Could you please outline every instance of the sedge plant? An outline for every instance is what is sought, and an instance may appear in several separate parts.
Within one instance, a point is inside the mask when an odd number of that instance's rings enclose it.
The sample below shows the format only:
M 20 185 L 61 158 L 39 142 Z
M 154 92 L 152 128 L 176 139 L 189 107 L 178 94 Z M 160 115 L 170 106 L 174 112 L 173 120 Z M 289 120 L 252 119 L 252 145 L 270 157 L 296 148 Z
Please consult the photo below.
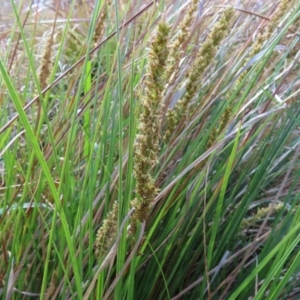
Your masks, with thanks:
M 40 299 L 230 299 L 298 299 L 300 226 L 299 185 L 300 124 L 299 95 L 299 34 L 300 6 L 298 2 L 285 0 L 256 2 L 175 0 L 155 1 L 54 1 L 48 5 L 24 1 L 6 1 L 1 14 L 0 87 L 0 291 L 2 299 L 24 299 L 30 296 Z

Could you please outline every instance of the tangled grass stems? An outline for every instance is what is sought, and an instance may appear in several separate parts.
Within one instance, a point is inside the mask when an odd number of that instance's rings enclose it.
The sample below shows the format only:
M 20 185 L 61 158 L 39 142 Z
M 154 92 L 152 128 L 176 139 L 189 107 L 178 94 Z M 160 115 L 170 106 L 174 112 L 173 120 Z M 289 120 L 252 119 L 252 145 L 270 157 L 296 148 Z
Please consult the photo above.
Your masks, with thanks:
M 278 22 L 288 9 L 293 1 L 281 0 L 278 6 L 268 22 L 266 27 L 260 30 L 260 31 L 257 36 L 255 41 L 252 46 L 249 54 L 245 61 L 244 66 L 246 65 L 251 58 L 260 52 L 264 44 L 270 37 L 276 28 Z M 224 98 L 229 98 L 231 93 L 235 93 L 234 92 L 245 78 L 248 73 L 249 73 L 250 69 L 248 69 L 243 72 L 236 81 L 235 85 L 232 87 L 230 91 L 228 91 L 227 96 Z
M 1 48 L 0 61 L 2 79 L 0 95 L 1 110 L 0 127 L 1 178 L 0 197 L 0 297 L 22 299 L 27 296 L 18 292 L 36 294 L 42 299 L 76 299 L 82 295 L 87 299 L 216 299 L 297 299 L 299 266 L 298 247 L 300 240 L 299 203 L 299 93 L 298 58 L 299 39 L 296 34 L 300 8 L 297 2 L 243 1 L 242 16 L 223 24 L 219 5 L 224 1 L 187 1 L 176 0 L 148 3 L 141 8 L 138 1 L 123 1 L 117 6 L 111 1 L 86 1 L 64 5 L 64 1 L 55 2 L 60 9 L 55 11 L 38 1 L 32 4 L 25 0 L 20 5 L 20 23 L 11 27 L 18 14 L 8 20 L 0 13 L 1 24 L 0 33 Z M 47 86 L 48 95 L 58 105 L 43 135 L 38 128 L 32 135 L 36 113 L 31 97 L 39 84 Z M 52 71 L 55 87 L 42 80 L 28 64 L 41 67 L 42 36 L 53 29 L 51 52 L 56 58 Z M 180 100 L 182 109 L 173 120 L 165 118 L 163 103 Z M 220 41 L 206 45 L 217 26 Z M 167 127 L 172 128 L 170 141 L 161 141 Z M 95 43 L 99 44 L 89 57 L 81 58 Z M 259 47 L 255 47 L 259 33 L 265 38 Z M 143 256 L 136 252 L 144 237 Z M 192 26 L 201 14 L 201 26 Z M 24 52 L 23 45 L 32 45 L 31 51 Z M 15 116 L 15 103 L 23 122 Z M 262 23 L 260 17 L 267 14 L 269 21 Z M 119 33 L 115 35 L 116 20 L 120 23 Z M 250 66 L 240 79 L 239 71 Z M 45 114 L 49 116 L 50 105 L 45 105 Z M 189 42 L 200 46 L 197 53 Z M 179 10 L 181 20 L 173 20 Z M 77 59 L 67 76 L 63 75 Z M 184 87 L 191 87 L 190 93 L 184 93 Z M 103 39 L 103 28 L 109 37 Z M 52 22 L 54 12 L 58 22 Z M 212 57 L 203 54 L 204 48 Z M 189 98 L 183 106 L 182 99 Z M 119 94 L 122 101 L 115 100 Z M 36 148 L 33 154 L 31 144 Z

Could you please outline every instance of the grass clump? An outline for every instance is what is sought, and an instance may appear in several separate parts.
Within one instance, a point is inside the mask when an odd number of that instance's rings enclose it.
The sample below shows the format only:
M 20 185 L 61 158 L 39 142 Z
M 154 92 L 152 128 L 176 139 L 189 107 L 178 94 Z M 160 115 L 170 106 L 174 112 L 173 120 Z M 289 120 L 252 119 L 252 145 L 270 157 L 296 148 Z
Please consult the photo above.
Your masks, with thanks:
M 299 150 L 299 38 L 296 31 L 300 15 L 300 7 L 297 1 L 249 1 L 236 7 L 235 2 L 209 1 L 149 1 L 142 6 L 136 1 L 97 1 L 71 2 L 55 1 L 51 4 L 12 1 L 5 4 L 5 14 L 0 13 L 1 26 L 0 79 L 0 292 L 3 299 L 96 299 L 298 299 L 299 249 Z

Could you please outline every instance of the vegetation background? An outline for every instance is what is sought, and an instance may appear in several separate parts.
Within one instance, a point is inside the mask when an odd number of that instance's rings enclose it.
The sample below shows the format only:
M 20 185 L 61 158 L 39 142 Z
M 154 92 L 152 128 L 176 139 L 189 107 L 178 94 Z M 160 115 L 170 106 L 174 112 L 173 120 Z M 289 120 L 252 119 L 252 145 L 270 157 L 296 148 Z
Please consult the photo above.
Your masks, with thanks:
M 0 291 L 2 299 L 139 299 L 300 299 L 300 277 L 299 132 L 299 57 L 300 6 L 297 0 L 263 1 L 207 1 L 203 0 L 129 1 L 7 1 L 1 0 L 0 24 Z

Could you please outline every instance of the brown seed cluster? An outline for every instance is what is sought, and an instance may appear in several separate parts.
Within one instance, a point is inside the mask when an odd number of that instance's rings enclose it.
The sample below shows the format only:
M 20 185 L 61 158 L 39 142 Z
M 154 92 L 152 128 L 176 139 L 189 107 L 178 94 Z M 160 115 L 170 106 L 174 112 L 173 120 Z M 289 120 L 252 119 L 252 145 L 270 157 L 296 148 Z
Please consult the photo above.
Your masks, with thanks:
M 112 4 L 111 1 L 107 1 L 105 5 L 103 7 L 101 12 L 100 13 L 99 19 L 96 25 L 95 32 L 94 30 L 93 42 L 96 44 L 103 35 L 104 34 L 105 26 L 105 22 L 107 19 L 108 13 L 107 13 Z
M 179 100 L 173 109 L 169 109 L 167 114 L 168 122 L 168 127 L 166 132 L 164 138 L 166 142 L 178 123 L 187 112 L 187 108 L 193 98 L 196 94 L 199 89 L 199 84 L 201 83 L 201 79 L 204 72 L 211 62 L 216 53 L 219 46 L 221 42 L 226 36 L 229 29 L 234 12 L 234 8 L 229 8 L 225 10 L 220 19 L 214 26 L 208 37 L 202 45 L 197 54 L 194 62 L 188 75 L 186 86 L 186 90 L 185 94 L 181 100 Z
M 191 26 L 194 19 L 194 14 L 197 10 L 198 0 L 193 0 L 190 5 L 189 8 L 182 21 L 179 25 L 179 34 L 170 46 L 170 52 L 167 64 L 166 77 L 169 83 L 173 76 L 174 76 L 174 72 L 176 72 L 176 68 L 180 59 L 182 46 L 186 41 L 188 36 L 191 29 Z
M 131 228 L 131 234 L 134 235 L 137 221 L 144 222 L 147 218 L 150 206 L 154 198 L 158 194 L 158 189 L 155 185 L 155 180 L 150 173 L 150 169 L 157 164 L 158 157 L 160 138 L 159 134 L 161 125 L 162 97 L 166 79 L 165 76 L 166 64 L 168 56 L 168 49 L 167 45 L 170 29 L 168 24 L 163 22 L 158 25 L 157 36 L 152 40 L 148 56 L 148 62 L 145 85 L 145 94 L 142 100 L 142 112 L 138 126 L 139 132 L 136 138 L 134 158 L 134 169 L 136 180 L 136 184 L 137 198 L 131 203 L 135 210 L 132 217 Z
M 99 229 L 96 236 L 95 247 L 95 253 L 97 257 L 101 257 L 104 256 L 112 245 L 116 238 L 117 233 L 118 217 L 118 203 L 114 202 L 113 206 L 112 211 L 109 212 L 106 219 L 104 220 L 102 225 Z
M 52 49 L 53 39 L 51 34 L 50 34 L 45 43 L 45 45 L 41 60 L 40 66 L 38 72 L 38 76 L 40 84 L 42 90 L 48 86 L 48 82 L 53 64 L 52 55 Z

